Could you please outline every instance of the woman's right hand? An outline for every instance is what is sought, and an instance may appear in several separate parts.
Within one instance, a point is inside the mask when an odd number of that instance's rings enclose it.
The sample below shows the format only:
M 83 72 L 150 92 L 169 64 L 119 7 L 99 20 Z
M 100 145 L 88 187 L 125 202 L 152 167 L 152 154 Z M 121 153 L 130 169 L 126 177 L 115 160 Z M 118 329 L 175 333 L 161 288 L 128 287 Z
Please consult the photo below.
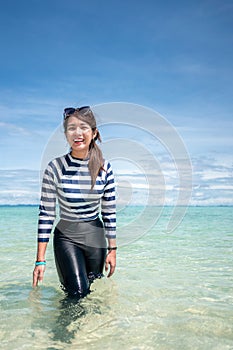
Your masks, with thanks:
M 36 287 L 38 284 L 38 282 L 42 282 L 44 276 L 45 268 L 46 268 L 45 265 L 38 265 L 40 266 L 35 266 L 33 273 L 33 287 Z

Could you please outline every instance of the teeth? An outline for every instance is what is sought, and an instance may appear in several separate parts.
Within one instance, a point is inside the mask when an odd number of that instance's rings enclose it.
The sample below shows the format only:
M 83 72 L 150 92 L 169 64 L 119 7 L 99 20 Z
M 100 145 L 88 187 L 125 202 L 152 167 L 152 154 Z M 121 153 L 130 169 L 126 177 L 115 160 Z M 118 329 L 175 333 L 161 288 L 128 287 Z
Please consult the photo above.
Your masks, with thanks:
M 82 142 L 84 140 L 82 139 L 75 139 L 72 141 L 77 142 Z

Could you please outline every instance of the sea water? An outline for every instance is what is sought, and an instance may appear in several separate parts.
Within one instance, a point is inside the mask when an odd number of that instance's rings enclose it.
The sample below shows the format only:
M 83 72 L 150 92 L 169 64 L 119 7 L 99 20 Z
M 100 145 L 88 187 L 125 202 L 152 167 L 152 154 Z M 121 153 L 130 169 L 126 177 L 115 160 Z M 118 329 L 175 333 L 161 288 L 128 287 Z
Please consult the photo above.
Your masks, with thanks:
M 0 323 L 0 348 L 5 350 L 28 349 L 48 350 L 57 349 L 98 349 L 147 350 L 153 349 L 166 350 L 220 350 L 233 349 L 233 207 L 189 207 L 180 225 L 171 234 L 166 231 L 167 222 L 171 214 L 171 208 L 163 208 L 158 219 L 147 232 L 142 232 L 142 225 L 134 225 L 130 237 L 136 237 L 125 244 L 120 244 L 118 251 L 117 269 L 113 277 L 109 279 L 105 278 L 95 281 L 92 287 L 92 293 L 80 302 L 67 300 L 60 289 L 53 258 L 52 239 L 47 250 L 47 266 L 43 284 L 33 290 L 31 286 L 33 269 L 36 251 L 36 235 L 38 208 L 31 206 L 6 207 L 2 206 L 0 210 L 0 233 L 1 247 L 0 264 L 1 268 L 0 283 L 0 308 L 1 312 Z M 140 209 L 132 207 L 119 212 L 118 219 L 119 230 L 137 214 Z

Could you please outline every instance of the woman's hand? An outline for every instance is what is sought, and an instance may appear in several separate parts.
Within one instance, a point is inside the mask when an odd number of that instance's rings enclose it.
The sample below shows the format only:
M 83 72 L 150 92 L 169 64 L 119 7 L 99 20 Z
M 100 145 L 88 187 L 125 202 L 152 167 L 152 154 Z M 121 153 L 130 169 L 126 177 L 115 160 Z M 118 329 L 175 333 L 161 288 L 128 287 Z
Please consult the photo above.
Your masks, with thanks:
M 38 282 L 42 282 L 44 275 L 45 269 L 45 265 L 38 265 L 40 266 L 35 266 L 33 273 L 33 287 L 36 287 L 38 284 Z
M 38 242 L 36 261 L 37 262 L 41 262 L 44 264 L 39 264 L 35 266 L 33 273 L 33 282 L 32 286 L 35 287 L 38 285 L 38 282 L 42 282 L 45 270 L 45 262 L 46 264 L 45 258 L 45 254 L 48 242 Z
M 108 274 L 107 277 L 111 277 L 113 274 L 115 270 L 116 264 L 116 250 L 111 250 L 107 255 L 105 262 L 105 271 L 107 272 L 110 265 L 110 269 Z

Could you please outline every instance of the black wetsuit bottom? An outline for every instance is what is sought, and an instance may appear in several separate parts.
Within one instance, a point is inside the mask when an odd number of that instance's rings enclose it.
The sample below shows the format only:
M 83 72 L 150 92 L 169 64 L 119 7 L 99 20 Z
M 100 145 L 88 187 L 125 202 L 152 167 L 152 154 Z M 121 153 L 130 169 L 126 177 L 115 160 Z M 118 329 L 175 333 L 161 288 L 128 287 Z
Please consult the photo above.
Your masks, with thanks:
M 58 274 L 63 290 L 71 297 L 83 298 L 90 293 L 90 286 L 94 279 L 102 277 L 103 270 L 106 254 L 106 241 L 105 239 L 103 225 L 99 218 L 95 220 L 86 222 L 72 222 L 61 220 L 56 227 L 54 231 L 54 253 L 56 266 Z

